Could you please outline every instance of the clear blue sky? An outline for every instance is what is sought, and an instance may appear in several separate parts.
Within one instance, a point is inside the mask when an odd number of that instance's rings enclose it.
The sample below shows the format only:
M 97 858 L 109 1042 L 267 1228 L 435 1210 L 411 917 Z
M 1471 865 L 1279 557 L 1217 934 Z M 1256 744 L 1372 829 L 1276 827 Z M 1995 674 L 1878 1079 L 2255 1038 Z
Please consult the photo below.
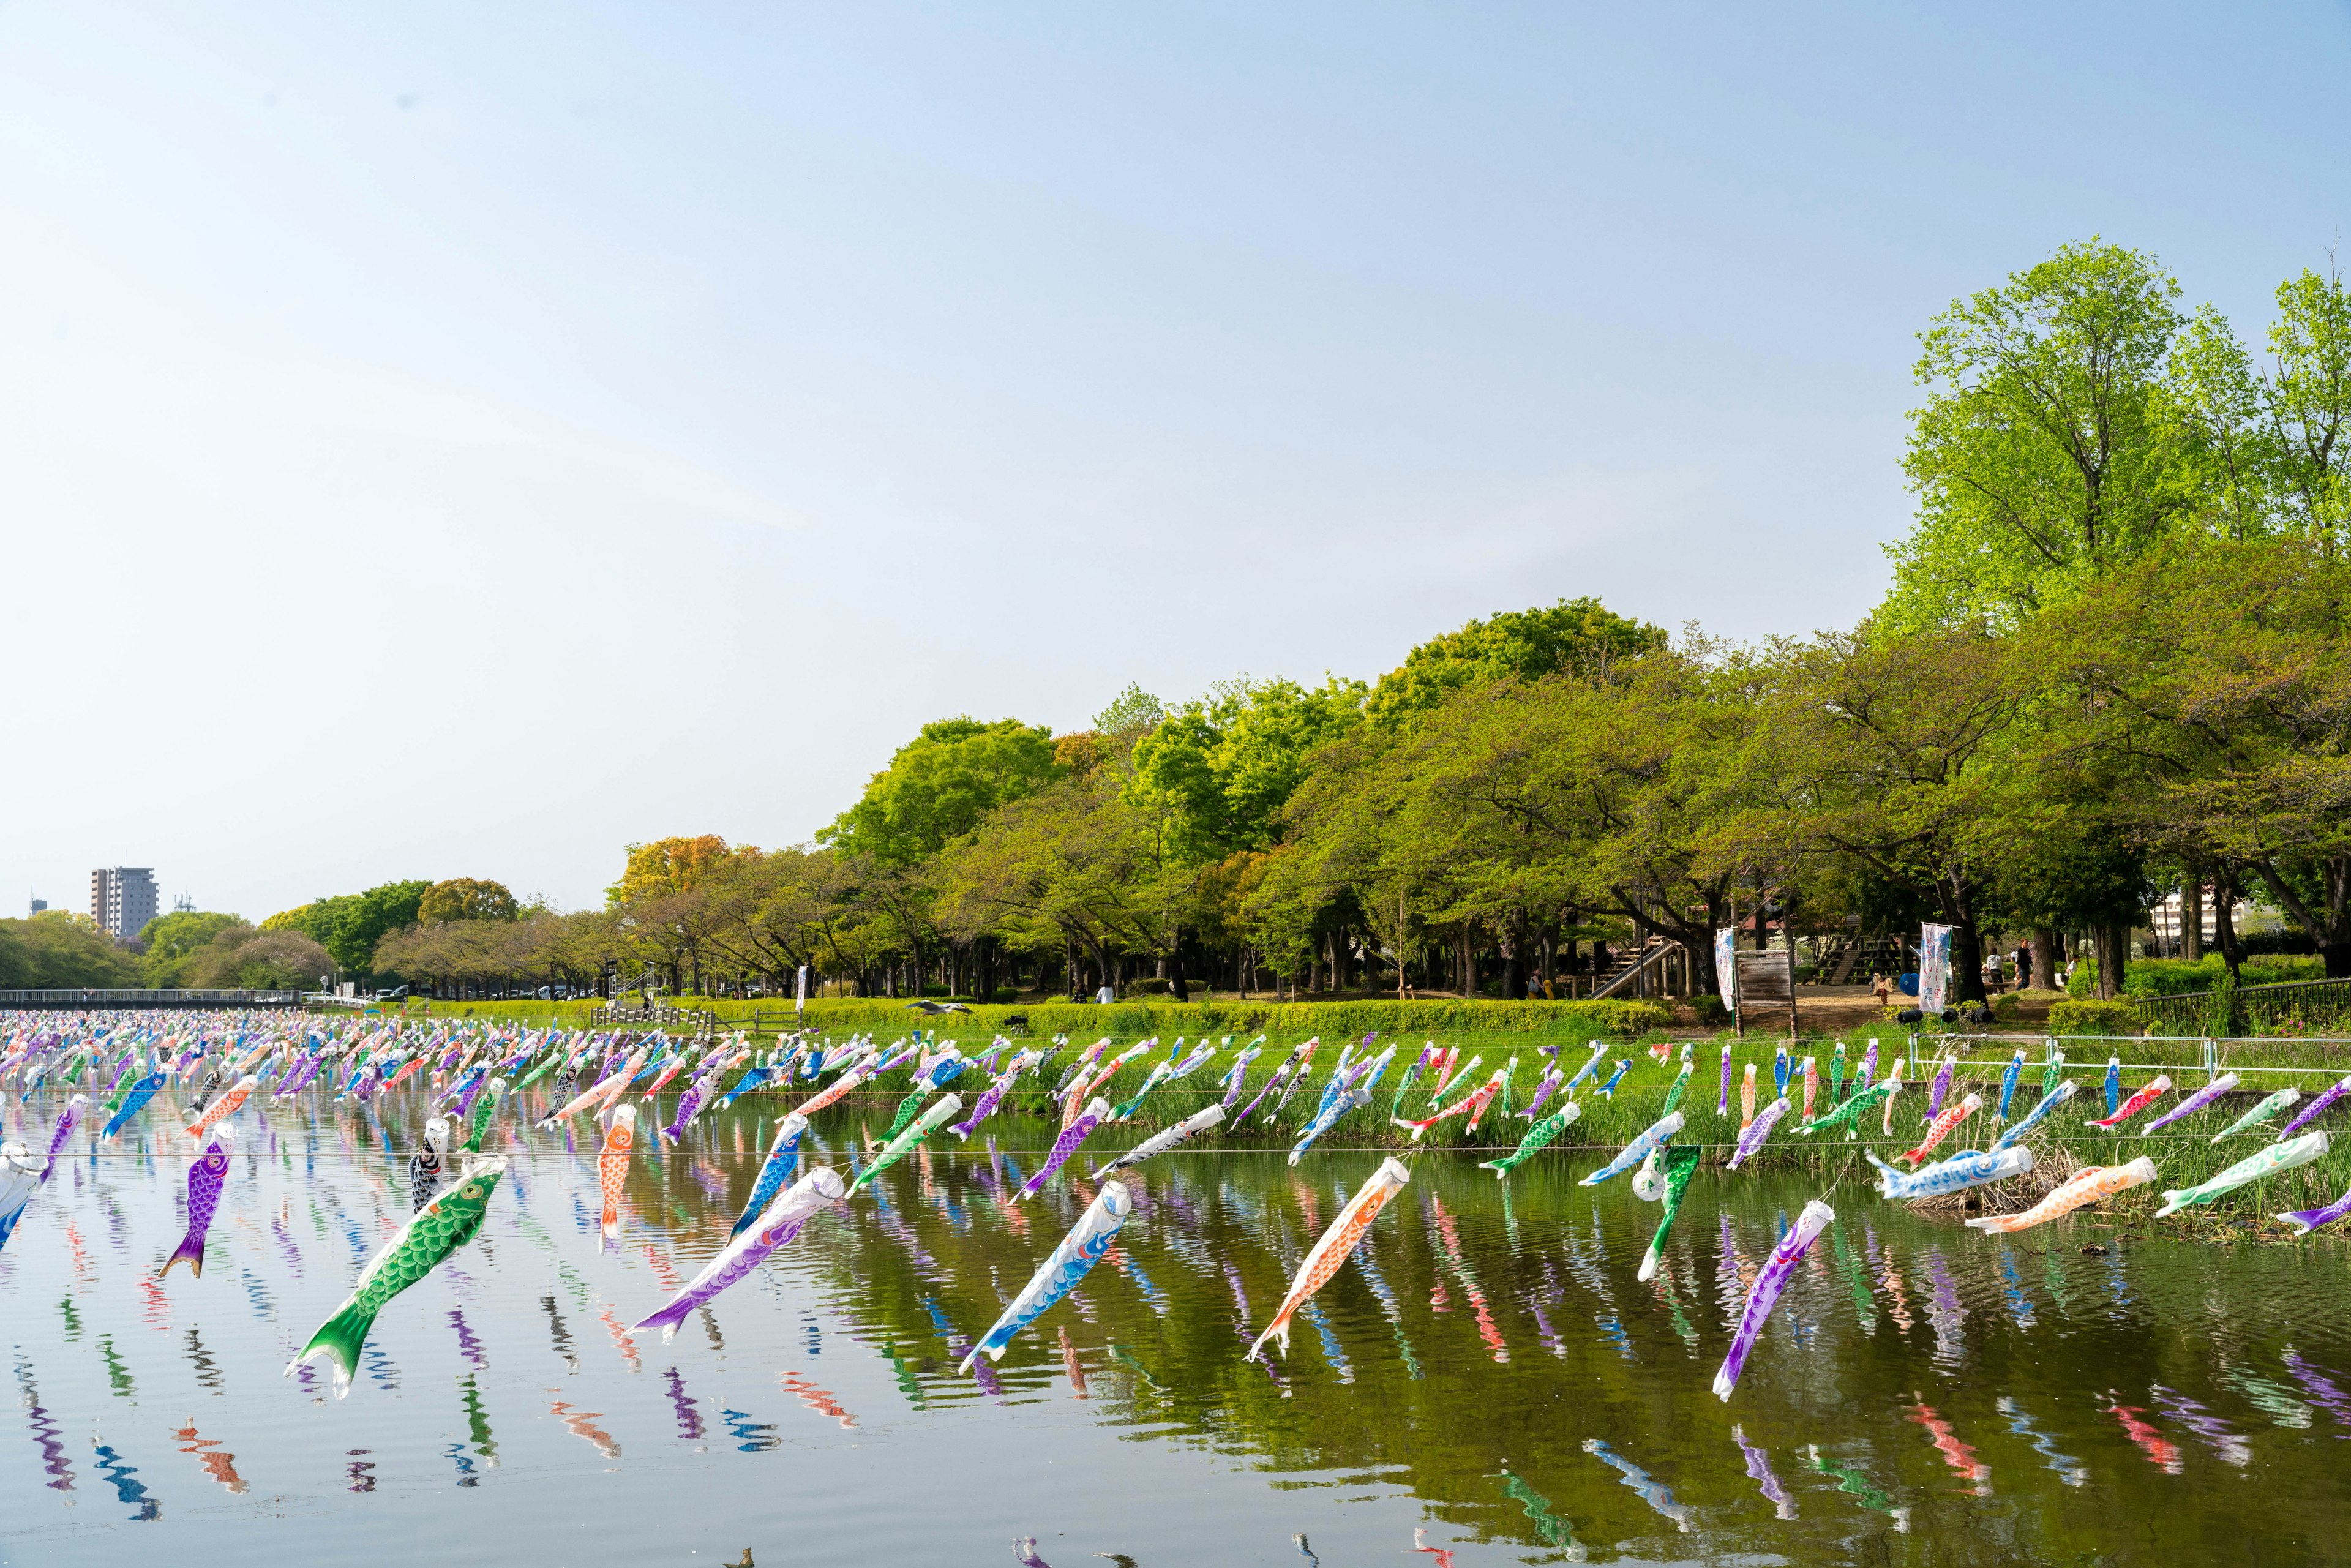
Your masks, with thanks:
M 1475 615 L 1592 592 L 1619 610 L 1743 638 L 1851 622 L 1875 601 L 1909 507 L 1897 473 L 1917 329 L 1946 302 L 2090 234 L 2147 248 L 2258 340 L 2278 280 L 2325 259 L 2351 220 L 2341 120 L 2351 23 L 2343 5 L 1815 7 L 139 5 L 43 0 L 0 7 L 0 517 L 16 735 L 0 775 L 0 895 L 80 904 L 94 864 L 155 864 L 165 892 L 250 915 L 396 876 L 491 875 L 573 907 L 595 901 L 627 841 L 702 831 L 768 845 L 805 839 L 925 719 L 962 712 L 1076 727 L 1130 680 L 1174 700 L 1233 674 L 1377 676 L 1415 642 Z

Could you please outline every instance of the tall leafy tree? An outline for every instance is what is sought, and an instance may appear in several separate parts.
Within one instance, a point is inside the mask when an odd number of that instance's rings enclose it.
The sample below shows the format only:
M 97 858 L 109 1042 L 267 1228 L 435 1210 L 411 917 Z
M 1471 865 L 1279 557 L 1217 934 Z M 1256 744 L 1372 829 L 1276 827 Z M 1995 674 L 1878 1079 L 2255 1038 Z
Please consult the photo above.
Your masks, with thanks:
M 511 892 L 496 881 L 456 877 L 434 883 L 419 895 L 416 916 L 422 924 L 435 925 L 459 921 L 514 921 L 520 914 L 519 905 Z
M 1455 691 L 1510 676 L 1528 683 L 1554 674 L 1585 677 L 1604 674 L 1614 664 L 1666 643 L 1662 629 L 1611 612 L 1596 598 L 1586 597 L 1470 622 L 1412 649 L 1402 666 L 1382 677 L 1369 694 L 1364 711 L 1376 724 L 1405 727 L 1439 706 Z
M 196 954 L 221 931 L 248 925 L 241 916 L 232 914 L 173 910 L 152 920 L 140 932 L 141 984 L 150 988 L 183 988 Z
M 1925 331 L 1915 376 L 1929 395 L 1915 413 L 1904 469 L 1919 498 L 1919 516 L 1907 539 L 1888 547 L 1898 578 L 1890 618 L 1915 625 L 1981 616 L 2011 621 L 2063 598 L 2137 556 L 2201 504 L 2180 482 L 2180 428 L 2165 389 L 2168 355 L 2182 323 L 2179 286 L 2149 255 L 2095 240 L 2064 246 L 2051 258 L 1948 308 Z
M 761 852 L 753 846 L 732 847 L 721 835 L 706 834 L 695 836 L 674 836 L 625 846 L 625 864 L 621 881 L 605 890 L 609 908 L 651 897 L 688 891 L 729 867 L 756 861 Z
M 2029 670 L 2013 642 L 1973 624 L 1901 633 L 1867 624 L 1858 633 L 1824 635 L 1777 648 L 1771 692 L 1754 726 L 1744 771 L 1750 802 L 1739 834 L 1756 854 L 1782 854 L 1813 864 L 1846 862 L 1932 905 L 1951 928 L 1958 997 L 1980 1000 L 1982 939 L 2015 790 L 2030 786 L 2015 758 L 2019 725 L 2033 692 Z
M 2233 544 L 2207 543 L 2167 550 L 2085 597 L 2062 619 L 2036 629 L 2035 647 L 2078 695 L 2079 746 L 2126 764 L 2141 787 L 2118 796 L 2143 837 L 2189 862 L 2261 887 L 2324 951 L 2329 976 L 2351 974 L 2351 566 L 2325 538 L 2298 535 Z
M 819 841 L 890 867 L 905 868 L 938 852 L 951 840 L 973 831 L 992 810 L 1034 794 L 1059 775 L 1050 730 L 1008 719 L 987 723 L 961 717 L 931 722 L 894 754 L 888 768 L 873 776 L 860 800 L 818 835 Z
M 1288 680 L 1255 681 L 1243 677 L 1166 715 L 1134 745 L 1132 772 L 1123 786 L 1129 800 L 1166 810 L 1173 853 L 1196 863 L 1219 861 L 1239 851 L 1263 851 L 1280 841 L 1283 810 L 1309 771 L 1309 757 L 1314 748 L 1348 732 L 1359 722 L 1365 689 L 1362 683 L 1329 678 L 1313 691 Z

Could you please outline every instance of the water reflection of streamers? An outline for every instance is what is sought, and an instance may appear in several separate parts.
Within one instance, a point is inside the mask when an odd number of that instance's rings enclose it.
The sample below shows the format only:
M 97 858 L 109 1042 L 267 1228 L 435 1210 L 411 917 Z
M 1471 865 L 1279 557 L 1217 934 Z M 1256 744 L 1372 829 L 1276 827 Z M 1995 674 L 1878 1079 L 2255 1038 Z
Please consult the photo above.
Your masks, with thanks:
M 1531 1521 L 1537 1536 L 1547 1544 L 1559 1549 L 1569 1561 L 1583 1561 L 1586 1553 L 1573 1535 L 1572 1526 L 1555 1512 L 1550 1500 L 1534 1491 L 1524 1479 L 1505 1468 L 1501 1476 L 1505 1496 L 1519 1502 Z
M 487 1469 L 498 1468 L 497 1449 L 483 1405 L 478 1386 L 474 1376 L 469 1374 L 460 1380 L 461 1403 L 467 1420 L 468 1443 Z
M 1408 1377 L 1416 1381 L 1425 1375 L 1424 1370 L 1405 1332 L 1400 1301 L 1387 1282 L 1375 1260 L 1374 1240 L 1367 1236 L 1355 1253 L 1354 1258 L 1365 1281 L 1381 1304 L 1384 1316 L 1390 1322 Z
M 1903 1409 L 1907 1418 L 1925 1428 L 1948 1467 L 1962 1478 L 1976 1483 L 1970 1490 L 1978 1496 L 1991 1496 L 1990 1468 L 1980 1460 L 1972 1448 L 1959 1438 L 1952 1425 L 1919 1396 Z
M 1955 1368 L 1964 1363 L 1966 1345 L 1963 1329 L 1968 1315 L 1940 1249 L 1928 1250 L 1925 1266 L 1929 1282 L 1928 1313 L 1936 1335 L 1935 1361 Z
M 684 1280 L 671 1264 L 667 1257 L 648 1241 L 640 1241 L 640 1249 L 663 1290 L 674 1296 L 683 1286 Z
M 603 1413 L 582 1411 L 566 1402 L 558 1400 L 550 1406 L 550 1412 L 561 1419 L 568 1429 L 595 1448 L 605 1458 L 622 1457 L 622 1447 L 607 1433 L 593 1424 Z
M 1235 1326 L 1238 1339 L 1245 1346 L 1251 1344 L 1255 1336 L 1253 1318 L 1243 1282 L 1235 1265 L 1228 1259 L 1221 1266 L 1234 1301 L 1236 1309 Z M 1275 1367 L 1271 1358 L 1252 1358 L 1250 1363 L 1262 1367 L 1270 1380 L 1287 1392 L 1287 1380 Z
M 627 1327 L 617 1316 L 610 1306 L 606 1304 L 598 1315 L 622 1355 L 631 1374 L 642 1372 L 642 1359 L 633 1338 L 629 1333 Z
M 2012 1247 L 2003 1243 L 1999 1248 L 2000 1269 L 2006 1298 L 2010 1304 L 2012 1318 L 2019 1330 L 2030 1332 L 2034 1322 L 2034 1308 L 2030 1299 L 2024 1293 Z
M 580 1370 L 573 1339 L 560 1313 L 556 1297 L 550 1294 L 541 1297 L 541 1305 L 549 1319 L 551 1345 L 558 1356 L 564 1361 L 569 1373 L 575 1375 Z
M 2085 1485 L 2089 1478 L 2087 1468 L 2075 1459 L 2059 1450 L 2046 1435 L 2042 1433 L 2014 1400 L 2005 1396 L 1996 1398 L 1996 1408 L 2009 1419 L 2010 1431 L 2024 1438 L 2043 1458 L 2048 1468 L 2056 1474 L 2066 1486 L 2079 1487 Z
M 2306 1361 L 2291 1346 L 2282 1354 L 2282 1364 L 2322 1407 L 2325 1408 L 2343 1429 L 2335 1434 L 2339 1438 L 2351 1439 L 2351 1396 L 2322 1371 Z
M 1595 1438 L 1583 1441 L 1583 1449 L 1619 1471 L 1621 1484 L 1634 1490 L 1657 1513 L 1675 1523 L 1679 1531 L 1687 1532 L 1691 1528 L 1693 1509 L 1677 1501 L 1669 1487 L 1653 1478 L 1646 1470 L 1614 1452 L 1605 1442 Z
M 1759 1489 L 1764 1498 L 1774 1504 L 1776 1518 L 1792 1521 L 1798 1516 L 1795 1503 L 1771 1469 L 1767 1451 L 1748 1442 L 1740 1425 L 1735 1423 L 1730 1431 L 1734 1441 L 1742 1452 L 1746 1474 L 1759 1483 Z
M 2142 1407 L 2120 1406 L 2118 1395 L 2110 1393 L 2106 1413 L 2116 1416 L 2128 1439 L 2144 1452 L 2149 1459 L 2167 1474 L 2179 1475 L 2184 1470 L 2180 1449 L 2165 1437 L 2160 1429 L 2141 1418 L 2147 1414 Z
M 2223 1461 L 2241 1468 L 2250 1464 L 2252 1457 L 2250 1445 L 2223 1420 L 2197 1400 L 2159 1384 L 2149 1390 L 2158 1406 L 2168 1415 L 2205 1440 Z
M 1593 1319 L 1625 1360 L 1635 1360 L 1635 1350 L 1608 1286 L 1601 1263 L 1605 1250 L 1595 1239 L 1588 1248 L 1583 1238 L 1573 1226 L 1562 1227 L 1566 1233 L 1564 1251 L 1571 1275 L 1598 1300 L 1602 1309 Z
M 1669 1259 L 1658 1270 L 1652 1282 L 1656 1298 L 1666 1307 L 1669 1322 L 1689 1351 L 1695 1354 L 1698 1343 L 1699 1336 L 1685 1308 L 1677 1277 L 1679 1260 Z
M 246 1494 L 249 1488 L 235 1469 L 234 1453 L 222 1449 L 217 1440 L 201 1437 L 192 1418 L 189 1424 L 174 1432 L 183 1444 L 179 1451 L 194 1456 L 206 1474 L 233 1494 Z
M 482 1343 L 472 1331 L 460 1309 L 451 1309 L 446 1315 L 456 1334 L 460 1354 L 476 1368 L 486 1368 L 486 1360 Z
M 141 1312 L 141 1319 L 152 1331 L 169 1332 L 171 1325 L 169 1300 L 152 1278 L 141 1275 L 139 1283 L 144 1301 Z
M 217 1364 L 202 1344 L 198 1330 L 191 1327 L 184 1335 L 190 1361 L 194 1369 L 196 1385 L 210 1394 L 218 1395 L 224 1391 L 224 1379 Z
M 67 1493 L 75 1490 L 71 1465 L 58 1438 L 61 1429 L 39 1398 L 30 1361 L 19 1353 L 15 1369 L 20 1391 L 20 1404 L 26 1413 L 27 1423 L 42 1458 L 42 1469 L 51 1479 L 43 1484 L 50 1490 Z
M 2304 1431 L 2314 1425 L 2311 1406 L 2277 1383 L 2240 1367 L 2229 1367 L 2221 1373 L 2220 1379 L 2279 1427 Z
M 1059 1330 L 1059 1344 L 1062 1357 L 1064 1373 L 1071 1386 L 1072 1397 L 1082 1400 L 1089 1397 L 1083 1369 L 1075 1346 L 1064 1323 Z M 1243 1339 L 1249 1337 L 1245 1322 L 1242 1328 Z
M 677 1424 L 679 1439 L 683 1441 L 698 1441 L 705 1434 L 705 1427 L 698 1411 L 697 1402 L 686 1392 L 680 1371 L 674 1365 L 664 1374 L 668 1395 Z
M 1165 1317 L 1168 1313 L 1170 1302 L 1166 1293 L 1155 1284 L 1123 1248 L 1114 1245 L 1105 1251 L 1106 1260 L 1133 1283 L 1156 1314 Z
M 789 1372 L 780 1374 L 781 1385 L 809 1408 L 835 1419 L 843 1429 L 854 1429 L 857 1425 L 856 1417 L 843 1407 L 834 1396 Z M 1074 1352 L 1065 1352 L 1071 1364 L 1074 1364 Z M 1076 1380 L 1082 1398 L 1082 1374 Z M 1067 1346 L 1066 1330 L 1063 1330 L 1064 1345 Z
M 151 1495 L 144 1484 L 135 1479 L 139 1469 L 129 1464 L 108 1444 L 94 1445 L 95 1467 L 115 1486 L 119 1501 L 136 1509 L 131 1517 L 134 1521 L 153 1521 L 162 1518 L 160 1500 Z
M 1453 1219 L 1442 1202 L 1432 1193 L 1429 1197 L 1429 1209 L 1439 1237 L 1443 1255 L 1471 1304 L 1480 1337 L 1492 1352 L 1492 1359 L 1499 1364 L 1507 1364 L 1510 1358 L 1508 1346 L 1488 1307 L 1486 1298 L 1472 1269 L 1463 1252 Z

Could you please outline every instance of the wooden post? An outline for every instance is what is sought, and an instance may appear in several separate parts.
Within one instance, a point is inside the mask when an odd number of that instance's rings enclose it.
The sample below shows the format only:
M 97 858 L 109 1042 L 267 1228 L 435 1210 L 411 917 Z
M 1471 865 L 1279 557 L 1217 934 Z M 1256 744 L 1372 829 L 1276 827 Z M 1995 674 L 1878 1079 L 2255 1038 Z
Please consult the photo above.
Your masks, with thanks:
M 1798 1002 L 1796 991 L 1795 961 L 1792 929 L 1787 935 L 1787 962 L 1789 994 L 1791 1015 L 1791 1040 L 1798 1037 Z

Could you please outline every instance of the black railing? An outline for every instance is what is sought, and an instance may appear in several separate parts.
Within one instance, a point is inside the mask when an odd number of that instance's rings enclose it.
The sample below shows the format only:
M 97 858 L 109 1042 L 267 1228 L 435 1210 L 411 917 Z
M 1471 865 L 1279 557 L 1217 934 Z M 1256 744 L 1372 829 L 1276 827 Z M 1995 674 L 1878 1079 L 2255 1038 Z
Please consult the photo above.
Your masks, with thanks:
M 0 1009 L 26 1010 L 208 1008 L 248 1006 L 282 1007 L 299 1005 L 302 994 L 296 990 L 232 989 L 196 990 L 92 988 L 0 989 Z
M 2170 1034 L 2235 1034 L 2237 1026 L 2276 1030 L 2284 1025 L 2309 1027 L 2341 1024 L 2351 1018 L 2351 979 L 2337 978 L 2241 987 L 2234 991 L 2240 1017 L 2233 1021 L 2215 1016 L 2220 991 L 2201 991 L 2140 998 L 2136 1003 L 2150 1026 Z
M 591 1010 L 589 1020 L 590 1027 L 649 1027 L 690 1029 L 697 1039 L 712 1038 L 721 1031 L 717 1015 L 711 1009 L 684 1009 L 657 1001 L 650 1001 L 637 1008 L 617 1003 Z

